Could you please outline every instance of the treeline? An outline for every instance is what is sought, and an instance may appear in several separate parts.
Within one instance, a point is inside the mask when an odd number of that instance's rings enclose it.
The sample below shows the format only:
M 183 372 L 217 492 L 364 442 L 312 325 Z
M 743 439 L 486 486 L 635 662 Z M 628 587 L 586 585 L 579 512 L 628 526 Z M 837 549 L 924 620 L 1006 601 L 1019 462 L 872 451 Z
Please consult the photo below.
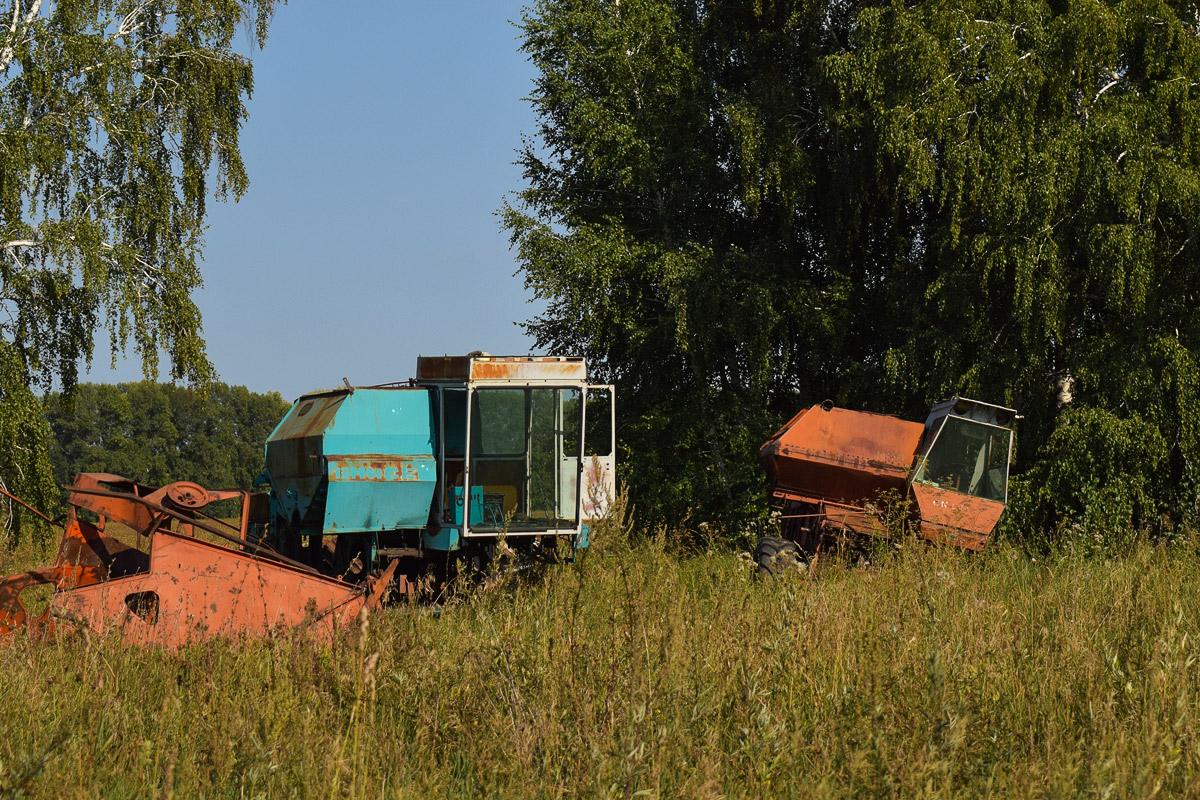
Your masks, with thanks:
M 290 406 L 276 391 L 260 395 L 244 387 L 213 383 L 205 393 L 170 384 L 147 381 L 133 383 L 78 385 L 69 398 L 57 393 L 46 396 L 45 417 L 52 431 L 50 454 L 56 483 L 64 486 L 77 472 L 110 472 L 156 486 L 178 480 L 194 481 L 208 488 L 248 488 L 263 466 L 263 443 Z

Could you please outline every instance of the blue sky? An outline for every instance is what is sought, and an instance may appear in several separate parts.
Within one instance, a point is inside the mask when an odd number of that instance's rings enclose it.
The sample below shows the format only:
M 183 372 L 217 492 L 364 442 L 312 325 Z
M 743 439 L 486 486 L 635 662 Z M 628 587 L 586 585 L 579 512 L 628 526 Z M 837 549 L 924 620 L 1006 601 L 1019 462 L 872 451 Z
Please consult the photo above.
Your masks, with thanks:
M 514 153 L 536 122 L 527 101 L 535 71 L 517 47 L 522 2 L 492 1 L 433 3 L 372 2 L 349 4 L 296 0 L 277 11 L 264 51 L 254 53 L 255 88 L 241 145 L 252 186 L 240 202 L 210 203 L 204 262 L 205 287 L 195 298 L 203 313 L 209 353 L 223 381 L 261 391 L 279 390 L 287 400 L 313 388 L 337 386 L 345 375 L 356 385 L 412 378 L 417 355 L 487 350 L 495 354 L 529 352 L 533 344 L 515 323 L 536 315 L 495 214 L 507 194 L 523 186 Z M 141 363 L 122 360 L 110 371 L 108 349 L 100 347 L 86 381 L 107 382 L 141 379 Z

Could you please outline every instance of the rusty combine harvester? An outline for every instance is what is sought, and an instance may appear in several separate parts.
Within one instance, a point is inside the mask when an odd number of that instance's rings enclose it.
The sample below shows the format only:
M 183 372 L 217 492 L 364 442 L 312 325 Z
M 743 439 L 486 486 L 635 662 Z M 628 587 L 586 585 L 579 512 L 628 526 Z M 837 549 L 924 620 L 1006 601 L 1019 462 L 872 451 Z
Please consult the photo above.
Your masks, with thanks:
M 481 570 L 502 551 L 525 557 L 554 557 L 560 539 L 573 551 L 587 546 L 591 521 L 603 516 L 614 493 L 614 387 L 588 385 L 582 358 L 474 355 L 418 358 L 417 379 L 402 383 L 314 392 L 300 397 L 266 441 L 264 470 L 255 483 L 266 492 L 211 491 L 185 481 L 155 489 L 115 475 L 80 474 L 68 489 L 69 514 L 55 565 L 0 579 L 0 640 L 23 628 L 42 633 L 64 628 L 103 632 L 117 629 L 128 642 L 177 646 L 212 635 L 249 636 L 304 624 L 325 637 L 366 609 L 379 607 L 388 591 L 411 594 L 420 586 L 442 587 L 461 564 Z M 233 524 L 204 512 L 217 500 L 240 503 L 239 520 Z M 26 603 L 40 586 L 52 593 L 45 608 L 31 614 Z M 105 532 L 111 521 L 125 527 L 120 535 Z
M 54 566 L 0 578 L 0 641 L 22 628 L 41 635 L 62 628 L 102 634 L 116 629 L 126 642 L 175 647 L 216 634 L 232 637 L 259 635 L 281 627 L 309 626 L 318 637 L 328 637 L 334 628 L 354 619 L 365 608 L 378 607 L 394 569 L 359 587 L 323 576 L 246 538 L 252 496 L 246 491 L 210 492 L 194 483 L 180 482 L 154 489 L 114 474 L 81 473 L 68 488 L 69 513 Z M 239 500 L 241 511 L 239 526 L 205 515 L 204 510 L 213 501 Z M 31 613 L 27 603 L 42 588 L 52 593 L 43 607 Z M 117 538 L 104 532 L 113 522 L 126 526 L 133 535 Z M 94 521 L 82 520 L 80 511 L 95 515 Z
M 782 522 L 781 536 L 763 536 L 754 555 L 761 572 L 772 572 L 777 561 L 808 560 L 822 549 L 847 545 L 858 548 L 888 533 L 883 517 L 889 503 L 905 512 L 903 522 L 923 538 L 975 550 L 983 548 L 1005 509 L 1015 410 L 954 396 L 933 406 L 924 424 L 902 420 L 893 416 L 838 408 L 828 401 L 800 412 L 762 446 L 759 457 L 772 484 L 770 499 Z

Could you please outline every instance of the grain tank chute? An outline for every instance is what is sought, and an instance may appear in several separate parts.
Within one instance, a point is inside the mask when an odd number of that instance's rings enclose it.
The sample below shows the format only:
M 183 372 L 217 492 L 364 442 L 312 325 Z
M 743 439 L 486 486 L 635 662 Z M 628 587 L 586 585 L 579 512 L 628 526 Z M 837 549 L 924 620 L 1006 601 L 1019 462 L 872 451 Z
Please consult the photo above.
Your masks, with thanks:
M 554 539 L 566 539 L 575 547 L 586 547 L 590 522 L 603 515 L 614 493 L 614 395 L 612 387 L 588 385 L 584 359 L 557 357 L 498 357 L 475 355 L 418 358 L 417 378 L 405 383 L 314 392 L 300 397 L 266 442 L 266 467 L 260 481 L 270 488 L 271 515 L 262 537 L 285 555 L 333 574 L 354 578 L 394 560 L 402 562 L 398 580 L 414 581 L 430 567 L 462 559 L 479 565 L 491 558 L 501 537 L 510 549 L 531 554 L 548 551 Z

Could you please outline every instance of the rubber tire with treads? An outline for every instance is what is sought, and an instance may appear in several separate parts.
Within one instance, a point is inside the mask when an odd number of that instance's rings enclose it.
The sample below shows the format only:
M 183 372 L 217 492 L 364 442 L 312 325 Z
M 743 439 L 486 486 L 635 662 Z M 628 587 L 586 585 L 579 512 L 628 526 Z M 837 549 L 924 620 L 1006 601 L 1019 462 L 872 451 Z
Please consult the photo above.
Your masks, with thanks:
M 754 550 L 754 559 L 760 577 L 777 576 L 792 562 L 806 564 L 807 560 L 799 547 L 795 542 L 776 536 L 763 536 Z

